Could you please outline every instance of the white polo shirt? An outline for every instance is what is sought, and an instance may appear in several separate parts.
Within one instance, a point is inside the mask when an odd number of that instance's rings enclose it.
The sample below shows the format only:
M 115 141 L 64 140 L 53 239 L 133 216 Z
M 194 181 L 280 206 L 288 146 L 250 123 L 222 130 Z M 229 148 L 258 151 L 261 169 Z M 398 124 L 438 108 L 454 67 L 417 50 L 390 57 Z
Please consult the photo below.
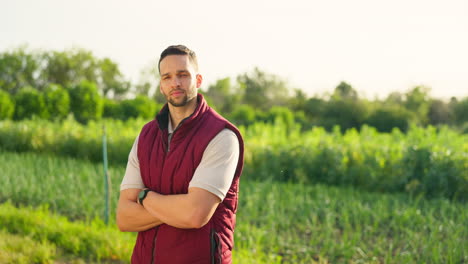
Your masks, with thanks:
M 225 128 L 214 137 L 210 142 L 204 152 L 200 163 L 195 171 L 192 179 L 189 184 L 189 187 L 197 187 L 208 191 L 219 197 L 222 201 L 226 195 L 232 183 L 239 158 L 239 142 L 236 134 L 232 131 Z M 138 137 L 137 137 L 130 152 L 125 174 L 120 187 L 121 191 L 127 189 L 134 188 L 141 189 L 145 188 L 141 176 L 139 162 L 137 154 L 138 142 Z M 168 131 L 170 135 L 173 133 L 173 128 L 169 117 Z

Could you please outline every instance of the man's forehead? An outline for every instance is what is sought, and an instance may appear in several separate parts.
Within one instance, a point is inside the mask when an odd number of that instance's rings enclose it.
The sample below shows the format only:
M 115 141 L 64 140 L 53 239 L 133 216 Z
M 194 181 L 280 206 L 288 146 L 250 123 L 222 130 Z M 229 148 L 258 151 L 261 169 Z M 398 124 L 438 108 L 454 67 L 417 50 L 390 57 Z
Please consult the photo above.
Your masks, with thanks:
M 160 64 L 161 74 L 164 74 L 165 71 L 184 71 L 192 70 L 194 69 L 192 64 L 189 59 L 188 55 L 169 55 L 163 59 Z

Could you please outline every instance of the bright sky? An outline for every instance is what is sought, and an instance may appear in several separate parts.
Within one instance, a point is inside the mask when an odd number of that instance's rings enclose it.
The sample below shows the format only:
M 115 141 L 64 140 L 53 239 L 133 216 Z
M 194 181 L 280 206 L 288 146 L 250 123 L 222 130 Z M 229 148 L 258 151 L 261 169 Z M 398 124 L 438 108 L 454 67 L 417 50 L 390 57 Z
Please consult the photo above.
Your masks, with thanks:
M 0 52 L 26 43 L 31 48 L 62 50 L 76 46 L 91 50 L 98 57 L 109 57 L 118 63 L 126 76 L 136 81 L 141 69 L 157 58 L 163 49 L 172 44 L 184 44 L 196 51 L 206 87 L 217 79 L 236 76 L 257 66 L 262 70 L 275 74 L 287 80 L 292 88 L 299 88 L 311 95 L 332 91 L 343 79 L 368 98 L 384 97 L 391 91 L 404 91 L 421 84 L 432 88 L 431 96 L 448 99 L 452 96 L 463 97 L 468 95 L 468 0 L 329 0 L 325 1 L 309 0 L 234 0 L 161 1 L 139 0 L 135 1 L 123 0 L 0 0 Z

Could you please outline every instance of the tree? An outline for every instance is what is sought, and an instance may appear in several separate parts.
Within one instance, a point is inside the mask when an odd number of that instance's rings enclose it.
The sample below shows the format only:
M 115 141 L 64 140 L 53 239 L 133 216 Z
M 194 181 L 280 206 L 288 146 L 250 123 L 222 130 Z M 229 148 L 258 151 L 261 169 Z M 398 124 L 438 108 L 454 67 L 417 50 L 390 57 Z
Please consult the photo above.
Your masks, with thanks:
M 274 124 L 275 122 L 279 121 L 281 122 L 287 127 L 288 131 L 294 126 L 295 122 L 294 114 L 289 108 L 280 106 L 272 106 L 266 114 L 266 121 Z
M 232 113 L 230 114 L 230 118 L 229 118 L 234 124 L 239 125 L 249 125 L 255 122 L 256 120 L 256 113 L 255 109 L 251 106 L 249 105 L 242 104 L 237 106 L 236 106 Z
M 41 86 L 41 82 L 38 80 L 38 76 L 41 69 L 40 67 L 41 63 L 41 56 L 36 52 L 28 52 L 24 46 L 10 51 L 0 53 L 0 89 L 14 95 L 23 87 L 27 87 L 27 86 L 36 88 Z
M 264 110 L 268 110 L 272 105 L 285 105 L 288 99 L 288 90 L 286 82 L 275 75 L 266 73 L 256 68 L 250 73 L 245 73 L 236 77 L 241 87 L 240 91 L 243 95 L 242 101 L 245 103 L 257 108 Z
M 159 77 L 160 79 L 158 65 L 159 59 L 152 61 L 143 68 L 140 72 L 139 79 L 137 83 L 133 88 L 133 92 L 137 95 L 141 95 L 151 97 L 155 97 L 159 103 L 163 103 L 165 99 L 162 95 L 159 90 Z
M 46 65 L 42 72 L 42 78 L 48 81 L 46 83 L 54 83 L 62 85 L 64 87 L 74 87 L 85 81 L 91 82 L 96 84 L 99 92 L 104 96 L 110 97 L 121 96 L 127 93 L 130 87 L 130 83 L 124 79 L 123 75 L 115 62 L 108 58 L 99 59 L 94 56 L 92 52 L 84 49 L 76 48 L 71 50 L 59 51 L 51 51 L 44 54 Z
M 422 86 L 415 87 L 405 94 L 405 98 L 404 105 L 408 110 L 414 113 L 416 119 L 419 124 L 427 124 L 428 118 L 427 119 L 430 104 L 430 100 L 429 96 L 430 88 Z
M 404 101 L 403 96 L 401 93 L 397 92 L 391 92 L 387 97 L 384 102 L 384 104 L 389 105 L 404 105 Z
M 110 98 L 121 97 L 129 91 L 130 87 L 130 82 L 126 81 L 117 64 L 108 58 L 103 59 L 98 61 L 98 75 L 97 82 L 98 86 L 102 92 L 103 96 Z
M 404 132 L 406 132 L 409 126 L 411 115 L 404 107 L 396 105 L 391 106 L 380 106 L 377 110 L 373 112 L 365 122 L 369 125 L 375 127 L 378 131 L 383 132 L 391 132 L 393 128 L 397 128 Z
M 335 88 L 333 95 L 331 96 L 336 99 L 353 100 L 357 100 L 358 98 L 358 94 L 356 90 L 349 84 L 343 81 Z
M 453 111 L 455 118 L 456 123 L 460 125 L 466 122 L 468 122 L 468 97 L 466 97 L 460 101 L 456 102 L 452 107 L 453 107 Z
M 87 81 L 95 83 L 97 82 L 97 60 L 93 55 L 91 51 L 87 51 L 83 49 L 78 49 L 77 48 L 67 51 L 50 51 L 45 54 L 47 64 L 44 69 L 43 74 L 43 78 L 47 79 L 48 83 L 54 83 L 62 85 L 64 87 L 73 87 L 79 85 L 82 81 Z
M 103 98 L 103 105 L 104 103 L 103 110 L 103 117 L 106 118 L 119 119 L 123 119 L 123 116 L 121 104 L 119 104 L 119 102 L 115 100 L 107 98 Z
M 303 91 L 299 89 L 295 89 L 294 92 L 294 96 L 290 98 L 288 104 L 291 108 L 292 110 L 297 111 L 304 111 L 306 107 L 307 101 L 307 96 Z
M 131 118 L 141 117 L 146 119 L 155 117 L 158 106 L 157 106 L 156 102 L 145 96 L 140 95 L 133 99 L 123 100 L 121 104 L 123 117 L 125 120 Z
M 223 113 L 228 113 L 232 112 L 236 105 L 240 102 L 241 98 L 241 93 L 232 86 L 231 79 L 228 77 L 222 79 L 218 79 L 215 84 L 211 84 L 208 88 L 207 92 L 205 94 L 210 97 L 216 109 L 220 110 Z
M 452 111 L 447 103 L 446 103 L 441 100 L 436 99 L 431 101 L 429 106 L 428 113 L 428 119 L 430 124 L 434 125 L 445 124 L 449 124 L 453 118 L 452 115 L 453 115 Z
M 312 97 L 307 100 L 304 106 L 304 112 L 308 120 L 312 122 L 313 123 L 318 124 L 319 120 L 320 119 L 321 119 L 324 113 L 327 102 L 324 100 L 320 98 L 316 97 Z
M 350 128 L 360 128 L 368 116 L 368 110 L 367 106 L 363 101 L 359 101 L 339 99 L 340 100 L 331 100 L 326 103 L 320 120 L 320 124 L 324 126 L 326 129 L 330 130 L 336 125 L 340 125 L 342 132 Z
M 36 90 L 31 87 L 23 87 L 15 96 L 16 106 L 15 108 L 14 119 L 18 120 L 30 118 L 34 116 L 41 118 L 47 118 L 48 115 L 43 96 Z
M 66 118 L 70 111 L 70 97 L 68 93 L 64 88 L 57 84 L 51 84 L 44 90 L 44 99 L 46 108 L 50 118 L 60 120 Z
M 95 120 L 101 118 L 103 110 L 103 101 L 98 92 L 97 88 L 95 84 L 87 81 L 83 81 L 79 84 L 69 90 L 70 97 L 71 101 L 71 109 L 77 121 L 82 123 L 86 123 L 91 120 Z
M 13 115 L 14 111 L 14 103 L 10 96 L 7 92 L 0 90 L 0 120 L 9 119 L 11 119 Z

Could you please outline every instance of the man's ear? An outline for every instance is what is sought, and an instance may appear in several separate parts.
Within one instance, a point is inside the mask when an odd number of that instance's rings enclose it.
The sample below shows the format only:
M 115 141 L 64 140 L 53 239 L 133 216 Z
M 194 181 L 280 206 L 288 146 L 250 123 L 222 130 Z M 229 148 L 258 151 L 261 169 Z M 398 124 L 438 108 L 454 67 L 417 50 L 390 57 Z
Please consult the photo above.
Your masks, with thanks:
M 200 88 L 202 84 L 203 80 L 203 78 L 201 74 L 197 74 L 196 77 L 196 88 Z

